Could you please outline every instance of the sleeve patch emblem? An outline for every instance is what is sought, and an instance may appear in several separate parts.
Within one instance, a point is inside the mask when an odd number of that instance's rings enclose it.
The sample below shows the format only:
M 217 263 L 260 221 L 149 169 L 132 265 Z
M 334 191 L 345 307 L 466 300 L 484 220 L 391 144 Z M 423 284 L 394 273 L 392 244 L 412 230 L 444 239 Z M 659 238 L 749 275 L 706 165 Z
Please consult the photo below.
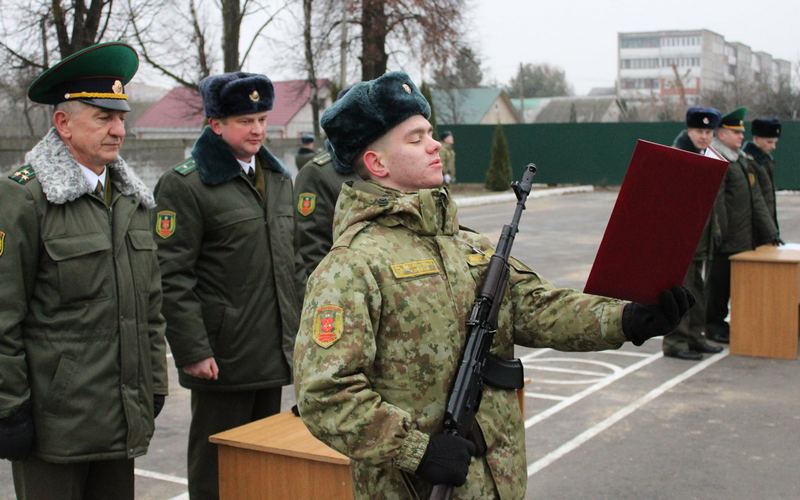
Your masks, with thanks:
M 2 231 L 0 231 L 0 256 L 2 256 L 4 252 L 4 244 L 6 233 Z
M 344 318 L 344 310 L 339 306 L 327 304 L 317 308 L 314 319 L 313 334 L 315 342 L 321 347 L 328 348 L 341 338 L 343 330 Z
M 174 211 L 165 210 L 157 212 L 155 227 L 155 231 L 158 236 L 164 239 L 171 237 L 175 233 L 176 227 L 176 214 Z
M 436 263 L 433 259 L 427 259 L 425 260 L 415 261 L 391 265 L 391 270 L 396 279 L 415 277 L 432 274 L 439 274 L 439 269 Z
M 307 216 L 313 213 L 316 207 L 316 194 L 307 192 L 298 194 L 297 211 L 303 216 Z

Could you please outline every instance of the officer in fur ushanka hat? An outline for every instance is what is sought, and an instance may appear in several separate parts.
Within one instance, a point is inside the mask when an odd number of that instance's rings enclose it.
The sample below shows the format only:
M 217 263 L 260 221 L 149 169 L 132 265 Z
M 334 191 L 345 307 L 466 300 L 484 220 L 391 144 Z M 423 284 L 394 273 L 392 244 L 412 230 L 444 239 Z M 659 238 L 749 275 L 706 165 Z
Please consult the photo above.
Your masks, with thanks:
M 199 84 L 208 123 L 193 146 L 190 157 L 165 173 L 157 183 L 154 235 L 165 290 L 162 310 L 167 322 L 167 337 L 182 386 L 191 390 L 191 420 L 188 439 L 188 490 L 191 498 L 218 498 L 217 448 L 207 440 L 211 435 L 279 412 L 282 386 L 291 382 L 292 348 L 300 311 L 293 264 L 295 254 L 292 209 L 292 181 L 280 161 L 265 147 L 268 116 L 276 97 L 271 81 L 265 75 L 239 72 L 210 75 Z
M 752 139 L 745 144 L 744 152 L 750 156 L 758 177 L 758 181 L 768 210 L 777 228 L 778 227 L 777 206 L 776 201 L 774 175 L 776 164 L 773 154 L 776 149 L 781 133 L 781 122 L 775 118 L 769 117 L 767 118 L 757 118 L 752 121 Z

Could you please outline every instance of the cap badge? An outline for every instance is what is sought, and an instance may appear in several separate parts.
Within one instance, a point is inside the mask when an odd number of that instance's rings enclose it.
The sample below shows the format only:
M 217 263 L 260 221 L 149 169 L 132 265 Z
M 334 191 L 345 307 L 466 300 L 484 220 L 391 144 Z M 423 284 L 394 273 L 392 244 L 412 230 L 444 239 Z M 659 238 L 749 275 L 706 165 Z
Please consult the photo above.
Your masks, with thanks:
M 257 90 L 253 90 L 249 95 L 249 99 L 253 102 L 258 102 L 260 98 L 260 95 L 258 91 Z
M 115 80 L 112 87 L 112 90 L 114 94 L 122 94 L 123 92 L 123 86 L 120 80 Z
M 702 120 L 703 124 L 707 125 L 711 122 L 710 121 L 708 117 L 704 117 Z
M 411 94 L 412 92 L 411 88 L 407 83 L 403 83 L 402 86 L 403 90 L 408 94 Z

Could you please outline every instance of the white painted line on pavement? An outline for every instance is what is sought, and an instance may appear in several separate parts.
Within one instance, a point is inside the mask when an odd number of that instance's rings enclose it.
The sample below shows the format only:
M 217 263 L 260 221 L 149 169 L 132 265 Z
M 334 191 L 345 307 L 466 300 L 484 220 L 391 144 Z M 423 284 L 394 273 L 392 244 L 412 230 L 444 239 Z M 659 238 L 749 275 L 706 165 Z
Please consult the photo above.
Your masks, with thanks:
M 527 429 L 579 401 L 583 398 L 603 388 L 626 375 L 663 357 L 663 352 L 658 352 L 647 357 L 623 369 L 595 384 L 577 393 L 565 400 L 530 418 L 525 421 L 525 428 Z
M 529 397 L 533 398 L 551 400 L 563 401 L 568 398 L 565 396 L 561 396 L 549 394 L 534 392 L 525 391 L 524 393 L 525 397 Z
M 530 370 L 534 370 L 550 372 L 565 373 L 580 375 L 588 375 L 593 376 L 604 377 L 610 375 L 609 373 L 605 372 L 599 372 L 584 370 L 569 369 L 552 367 L 542 366 L 526 366 L 524 367 Z
M 568 453 L 572 451 L 654 399 L 658 397 L 682 382 L 724 358 L 730 353 L 726 347 L 722 352 L 708 358 L 690 369 L 667 381 L 644 396 L 619 410 L 609 417 L 590 428 L 528 466 L 528 477 L 530 477 Z
M 613 350 L 607 350 L 603 351 L 597 351 L 598 354 L 607 354 L 624 356 L 637 357 L 647 357 L 651 355 L 651 353 L 637 352 L 633 351 Z
M 138 476 L 143 477 L 165 481 L 183 485 L 188 485 L 188 480 L 184 478 L 146 470 L 135 468 L 133 473 Z

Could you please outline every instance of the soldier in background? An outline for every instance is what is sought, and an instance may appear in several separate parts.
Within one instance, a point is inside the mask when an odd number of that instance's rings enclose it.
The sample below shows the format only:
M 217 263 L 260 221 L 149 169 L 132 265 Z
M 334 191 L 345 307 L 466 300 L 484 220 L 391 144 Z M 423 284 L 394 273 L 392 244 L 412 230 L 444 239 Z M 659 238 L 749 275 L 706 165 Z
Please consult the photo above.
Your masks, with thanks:
M 304 132 L 301 137 L 301 146 L 298 150 L 295 156 L 295 164 L 298 171 L 314 157 L 316 153 L 314 145 L 315 143 L 315 139 L 313 135 Z
M 723 183 L 725 201 L 719 204 L 718 220 L 721 228 L 721 243 L 715 250 L 709 274 L 706 316 L 706 337 L 716 342 L 729 343 L 729 325 L 725 319 L 728 314 L 728 303 L 730 295 L 730 266 L 729 257 L 736 253 L 751 250 L 760 245 L 770 243 L 775 244 L 779 242 L 777 227 L 771 217 L 765 203 L 755 168 L 746 154 L 741 151 L 745 131 L 744 120 L 747 108 L 741 107 L 723 116 L 711 146 L 730 162 Z
M 716 353 L 721 351 L 722 347 L 708 342 L 702 332 L 705 326 L 706 302 L 705 298 L 706 278 L 705 268 L 709 266 L 714 247 L 714 242 L 719 240 L 721 236 L 716 206 L 709 215 L 702 232 L 692 261 L 689 266 L 683 284 L 697 300 L 694 305 L 683 319 L 676 330 L 665 336 L 662 343 L 662 349 L 665 356 L 689 360 L 699 360 L 703 358 L 703 353 Z M 675 139 L 672 147 L 699 154 L 705 154 L 713 139 L 715 130 L 719 125 L 721 118 L 719 111 L 713 108 L 693 107 L 686 110 L 686 128 Z M 720 202 L 724 198 L 717 196 Z
M 266 135 L 268 111 L 272 109 L 275 89 L 265 75 L 238 72 L 209 76 L 199 83 L 208 124 L 192 148 L 191 157 L 162 176 L 156 188 L 157 209 L 155 230 L 164 288 L 164 314 L 167 320 L 167 335 L 182 386 L 191 390 L 191 423 L 189 431 L 188 458 L 189 495 L 194 499 L 212 499 L 218 496 L 217 447 L 208 442 L 208 436 L 279 412 L 282 386 L 291 382 L 293 340 L 297 327 L 299 302 L 294 271 L 294 220 L 292 214 L 292 183 L 281 163 L 262 145 Z
M 759 118 L 752 121 L 752 141 L 745 144 L 744 152 L 751 157 L 758 176 L 758 180 L 768 210 L 776 226 L 779 230 L 777 214 L 774 177 L 775 161 L 772 155 L 776 148 L 781 134 L 781 124 L 776 118 Z
M 486 387 L 471 440 L 440 432 L 448 392 L 466 339 L 466 321 L 493 248 L 487 237 L 459 228 L 454 202 L 444 187 L 438 142 L 433 140 L 429 104 L 405 72 L 391 72 L 371 81 L 358 83 L 324 113 L 321 122 L 327 134 L 333 162 L 353 168 L 364 180 L 343 185 L 337 204 L 333 247 L 309 278 L 295 353 L 295 388 L 301 417 L 314 436 L 351 458 L 356 498 L 390 498 L 427 497 L 433 483 L 464 485 L 455 491 L 456 498 L 523 498 L 527 483 L 523 422 L 514 391 Z M 502 304 L 492 352 L 504 360 L 513 357 L 514 344 L 583 351 L 617 348 L 628 339 L 640 345 L 650 337 L 672 331 L 691 304 L 691 296 L 681 287 L 661 293 L 661 304 L 647 306 L 553 287 L 521 262 L 511 258 L 508 291 Z
M 337 164 L 332 162 L 330 153 L 326 151 L 317 155 L 299 171 L 295 179 L 295 192 L 296 208 L 295 212 L 296 228 L 296 238 L 295 243 L 298 255 L 297 265 L 300 282 L 304 285 L 307 278 L 331 248 L 332 240 L 334 209 L 343 183 L 360 179 L 351 166 Z
M 441 148 L 439 152 L 442 164 L 444 184 L 448 185 L 456 182 L 456 173 L 455 158 L 456 154 L 454 148 L 454 137 L 452 132 L 448 130 L 442 132 L 441 137 Z
M 54 105 L 50 132 L 25 156 L 26 164 L 0 182 L 0 394 L 0 458 L 11 459 L 16 496 L 23 500 L 103 498 L 134 499 L 134 458 L 146 454 L 154 429 L 154 419 L 163 407 L 168 388 L 160 275 L 151 229 L 150 211 L 155 205 L 152 194 L 119 155 L 126 133 L 123 120 L 130 109 L 124 87 L 137 71 L 138 58 L 133 48 L 120 42 L 98 44 L 75 53 L 40 74 L 27 91 L 32 102 Z

